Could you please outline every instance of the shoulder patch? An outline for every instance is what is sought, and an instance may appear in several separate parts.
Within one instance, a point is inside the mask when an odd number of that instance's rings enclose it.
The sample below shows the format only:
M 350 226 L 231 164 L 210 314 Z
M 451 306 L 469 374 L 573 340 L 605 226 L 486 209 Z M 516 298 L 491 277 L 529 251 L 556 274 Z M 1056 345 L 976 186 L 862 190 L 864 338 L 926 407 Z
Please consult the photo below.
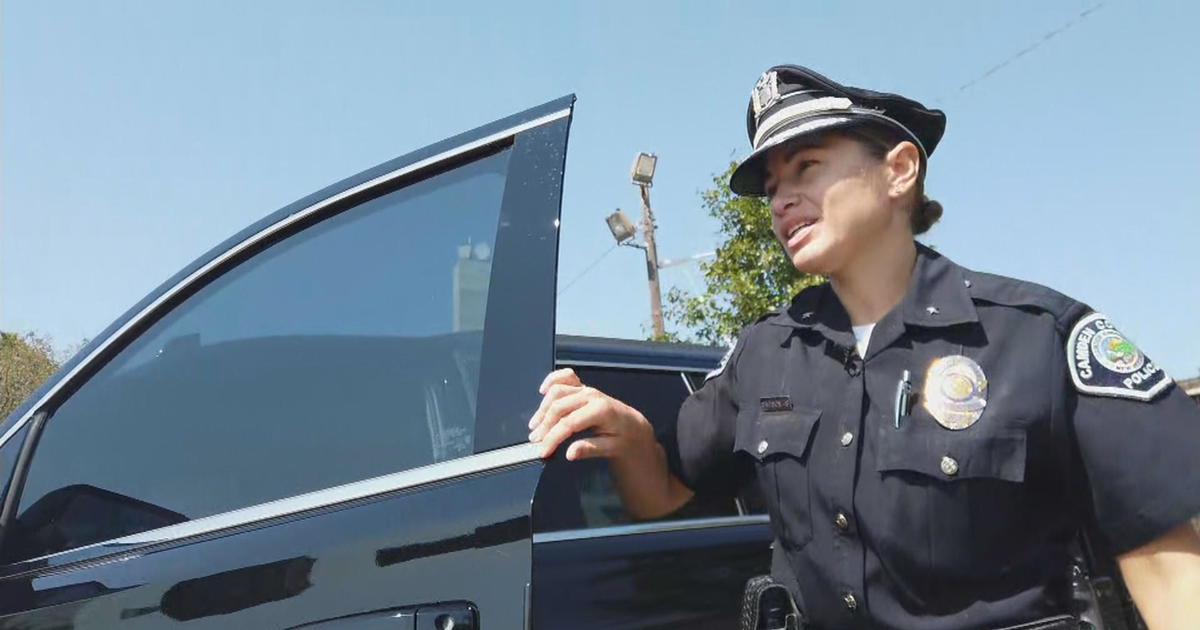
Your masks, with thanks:
M 736 348 L 737 344 L 736 339 L 731 345 L 720 361 L 717 367 L 706 374 L 704 380 L 705 382 L 719 375 L 723 372 Z
M 1072 379 L 1079 392 L 1095 395 L 1149 401 L 1170 385 L 1172 381 L 1162 368 L 1156 365 L 1111 324 L 1107 316 L 1100 313 L 1091 313 L 1078 321 L 1072 329 L 1068 339 L 1066 350 Z

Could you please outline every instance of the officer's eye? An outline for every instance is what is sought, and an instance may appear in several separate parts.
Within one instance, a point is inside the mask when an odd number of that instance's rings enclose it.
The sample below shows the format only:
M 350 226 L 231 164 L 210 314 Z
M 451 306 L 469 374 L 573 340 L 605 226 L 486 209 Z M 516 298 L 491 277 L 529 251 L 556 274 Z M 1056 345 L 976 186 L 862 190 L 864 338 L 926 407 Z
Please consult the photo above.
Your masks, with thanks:
M 795 166 L 795 172 L 799 174 L 804 172 L 811 166 L 817 164 L 817 161 L 813 160 L 800 160 Z
M 811 160 L 800 160 L 788 163 L 785 169 L 786 176 L 803 174 L 808 168 L 818 163 L 818 161 L 809 159 Z M 772 177 L 765 182 L 764 191 L 768 200 L 774 197 L 778 183 L 778 178 Z

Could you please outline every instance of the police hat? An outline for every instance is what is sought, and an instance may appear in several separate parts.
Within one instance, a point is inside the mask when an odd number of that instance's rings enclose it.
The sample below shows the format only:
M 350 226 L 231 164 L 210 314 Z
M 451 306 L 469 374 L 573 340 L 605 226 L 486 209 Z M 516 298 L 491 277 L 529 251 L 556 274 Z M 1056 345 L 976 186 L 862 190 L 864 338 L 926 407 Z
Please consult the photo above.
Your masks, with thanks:
M 747 114 L 747 130 L 753 152 L 739 164 L 731 176 L 729 184 L 732 191 L 741 195 L 764 195 L 765 159 L 768 151 L 779 144 L 798 137 L 835 128 L 870 123 L 893 128 L 915 144 L 921 152 L 922 162 L 932 154 L 944 131 L 946 118 L 942 111 L 930 109 L 915 101 L 897 95 L 841 85 L 807 68 L 793 65 L 780 65 L 768 69 L 759 79 L 752 92 Z

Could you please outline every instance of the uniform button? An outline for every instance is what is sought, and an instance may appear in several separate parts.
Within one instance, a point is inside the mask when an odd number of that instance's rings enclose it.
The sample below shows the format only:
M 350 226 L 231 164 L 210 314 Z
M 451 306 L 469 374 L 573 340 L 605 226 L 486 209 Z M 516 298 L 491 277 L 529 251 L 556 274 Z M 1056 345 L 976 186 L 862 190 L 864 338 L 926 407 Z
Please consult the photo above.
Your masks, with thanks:
M 767 450 L 769 445 L 767 441 L 763 440 L 758 444 L 757 449 L 758 453 L 761 454 Z
M 853 434 L 850 432 L 845 432 L 841 437 L 841 445 L 845 447 L 845 446 L 849 446 L 852 442 L 854 438 Z
M 927 313 L 931 316 L 935 316 L 939 314 L 940 310 L 935 306 L 931 305 L 926 308 Z
M 945 456 L 941 459 L 940 466 L 941 470 L 945 475 L 950 476 L 956 475 L 959 469 L 958 462 L 953 458 L 949 456 Z
M 969 279 L 965 279 L 964 282 L 965 287 L 967 288 L 971 288 L 972 284 L 970 280 Z
M 843 597 L 844 604 L 848 610 L 853 611 L 857 609 L 857 601 L 855 597 L 852 593 L 846 593 Z
M 849 523 L 848 519 L 844 513 L 838 513 L 835 518 L 835 524 L 839 529 L 844 531 L 849 528 Z

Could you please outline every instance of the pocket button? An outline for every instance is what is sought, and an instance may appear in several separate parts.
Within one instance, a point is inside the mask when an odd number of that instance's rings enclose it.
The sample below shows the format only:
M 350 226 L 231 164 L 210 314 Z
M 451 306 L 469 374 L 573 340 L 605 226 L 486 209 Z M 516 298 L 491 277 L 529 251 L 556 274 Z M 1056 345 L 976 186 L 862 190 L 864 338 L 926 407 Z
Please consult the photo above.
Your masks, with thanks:
M 757 448 L 757 452 L 760 454 L 764 453 L 768 449 L 769 445 L 767 441 L 763 440 L 758 444 Z
M 941 459 L 940 466 L 942 472 L 948 476 L 954 476 L 958 473 L 959 467 L 958 462 L 953 458 L 947 455 Z

